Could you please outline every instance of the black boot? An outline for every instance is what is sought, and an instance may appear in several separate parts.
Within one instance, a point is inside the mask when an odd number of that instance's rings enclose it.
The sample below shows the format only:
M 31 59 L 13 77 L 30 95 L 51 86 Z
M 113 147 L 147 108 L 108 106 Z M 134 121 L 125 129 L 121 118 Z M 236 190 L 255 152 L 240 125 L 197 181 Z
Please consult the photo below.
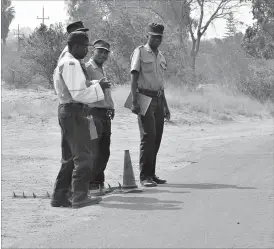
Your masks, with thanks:
M 53 193 L 51 200 L 51 206 L 54 207 L 70 207 L 72 206 L 72 202 L 69 199 L 69 191 L 67 190 L 61 190 Z
M 81 208 L 86 206 L 90 206 L 96 204 L 97 204 L 102 201 L 102 198 L 100 197 L 88 197 L 88 193 L 82 192 L 74 192 L 73 195 L 72 204 L 72 208 L 76 209 L 77 208 Z

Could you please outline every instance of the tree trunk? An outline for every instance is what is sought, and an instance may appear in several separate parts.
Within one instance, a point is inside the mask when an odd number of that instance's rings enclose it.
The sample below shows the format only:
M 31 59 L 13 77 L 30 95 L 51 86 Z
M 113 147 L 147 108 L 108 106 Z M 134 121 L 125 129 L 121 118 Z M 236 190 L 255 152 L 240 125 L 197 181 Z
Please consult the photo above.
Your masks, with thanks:
M 191 67 L 193 70 L 194 71 L 195 71 L 196 57 L 197 56 L 196 49 L 197 40 L 196 39 L 192 39 L 192 43 L 191 56 Z
M 191 67 L 193 70 L 194 72 L 196 68 L 196 59 L 197 55 L 194 51 L 194 53 L 191 53 Z
M 191 64 L 191 68 L 195 71 L 196 65 L 196 59 L 199 51 L 201 38 L 201 34 L 198 34 L 197 39 L 194 39 L 192 42 L 191 58 L 192 58 Z

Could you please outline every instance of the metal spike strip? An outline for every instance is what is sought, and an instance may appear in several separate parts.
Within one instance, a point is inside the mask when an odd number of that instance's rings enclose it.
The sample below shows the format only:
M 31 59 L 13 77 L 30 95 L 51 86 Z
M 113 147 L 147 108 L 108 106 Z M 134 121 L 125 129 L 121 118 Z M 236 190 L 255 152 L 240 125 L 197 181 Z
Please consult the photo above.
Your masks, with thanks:
M 50 197 L 50 194 L 47 192 L 46 196 L 38 196 L 34 193 L 31 194 L 33 195 L 28 196 L 26 195 L 24 191 L 23 191 L 22 195 L 16 195 L 14 191 L 13 194 L 13 198 L 21 198 L 19 199 L 32 198 L 47 199 L 51 198 Z

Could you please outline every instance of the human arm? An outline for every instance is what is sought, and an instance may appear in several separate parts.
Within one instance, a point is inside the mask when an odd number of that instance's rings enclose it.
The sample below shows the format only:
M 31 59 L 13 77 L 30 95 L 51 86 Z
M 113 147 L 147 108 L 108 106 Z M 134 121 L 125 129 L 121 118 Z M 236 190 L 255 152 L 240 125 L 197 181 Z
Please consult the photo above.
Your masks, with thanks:
M 131 87 L 132 101 L 133 107 L 132 112 L 136 114 L 139 114 L 140 110 L 140 106 L 137 100 L 138 79 L 139 75 L 140 67 L 140 50 L 138 49 L 136 49 L 133 54 L 131 60 Z
M 66 60 L 63 65 L 62 76 L 65 83 L 73 99 L 76 101 L 89 104 L 90 103 L 96 102 L 104 99 L 104 94 L 102 88 L 99 83 L 92 85 L 91 84 L 88 88 L 86 85 L 86 78 L 83 72 L 80 64 L 79 61 L 75 60 Z
M 131 73 L 131 85 L 132 101 L 133 107 L 132 112 L 136 114 L 139 114 L 140 110 L 140 106 L 137 100 L 137 91 L 138 85 L 137 80 L 139 76 L 139 72 L 135 71 L 134 71 L 132 72 Z
M 168 121 L 169 121 L 171 116 L 167 102 L 165 95 L 165 92 L 163 96 L 164 106 L 164 118 Z

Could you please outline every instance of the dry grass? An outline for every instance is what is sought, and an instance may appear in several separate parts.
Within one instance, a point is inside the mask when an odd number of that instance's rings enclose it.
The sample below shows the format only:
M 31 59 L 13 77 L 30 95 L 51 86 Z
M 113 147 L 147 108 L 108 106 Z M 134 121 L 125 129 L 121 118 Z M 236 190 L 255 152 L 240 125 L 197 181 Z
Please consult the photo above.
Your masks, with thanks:
M 173 114 L 173 118 L 176 122 L 191 123 L 204 123 L 202 122 L 212 123 L 219 120 L 224 121 L 233 121 L 237 116 L 246 117 L 257 117 L 261 118 L 269 116 L 272 106 L 269 102 L 268 105 L 264 105 L 255 100 L 241 94 L 232 92 L 221 88 L 211 89 L 203 93 L 197 92 L 190 92 L 183 87 L 177 87 L 169 85 L 166 90 L 166 95 L 169 106 Z M 119 86 L 113 92 L 113 97 L 118 111 L 122 111 L 123 104 L 128 95 L 130 90 L 128 86 Z
M 47 120 L 52 117 L 56 117 L 57 112 L 57 108 L 56 108 L 58 104 L 57 97 L 52 91 L 46 91 L 24 90 L 15 89 L 13 90 L 7 90 L 2 87 L 2 119 L 9 119 L 13 118 L 24 117 L 30 119 L 37 119 L 43 122 Z
M 230 119 L 234 117 L 239 115 L 247 117 L 261 117 L 269 115 L 268 107 L 264 105 L 255 100 L 250 99 L 250 98 L 239 93 L 234 93 L 226 89 L 218 88 L 212 88 L 208 90 L 203 93 L 197 92 L 189 92 L 183 88 L 176 87 L 170 86 L 167 90 L 167 98 L 171 108 L 182 110 L 184 110 L 190 113 L 203 113 L 215 119 Z
M 264 105 L 243 95 L 237 94 L 217 88 L 203 93 L 195 92 L 189 92 L 182 87 L 167 86 L 166 95 L 172 114 L 172 119 L 177 123 L 214 123 L 220 121 L 231 121 L 235 119 L 239 116 L 246 117 L 257 117 L 262 118 L 268 116 L 273 106 L 271 103 Z M 51 91 L 20 90 L 16 89 L 12 90 L 2 89 L 2 119 L 8 119 L 21 117 L 25 117 L 29 119 L 37 119 L 44 122 L 50 118 L 55 118 L 57 115 L 57 104 L 58 106 L 57 96 Z M 123 107 L 125 101 L 131 89 L 127 86 L 118 86 L 113 89 L 113 97 L 116 107 L 116 112 L 125 115 L 129 114 L 129 110 Z

